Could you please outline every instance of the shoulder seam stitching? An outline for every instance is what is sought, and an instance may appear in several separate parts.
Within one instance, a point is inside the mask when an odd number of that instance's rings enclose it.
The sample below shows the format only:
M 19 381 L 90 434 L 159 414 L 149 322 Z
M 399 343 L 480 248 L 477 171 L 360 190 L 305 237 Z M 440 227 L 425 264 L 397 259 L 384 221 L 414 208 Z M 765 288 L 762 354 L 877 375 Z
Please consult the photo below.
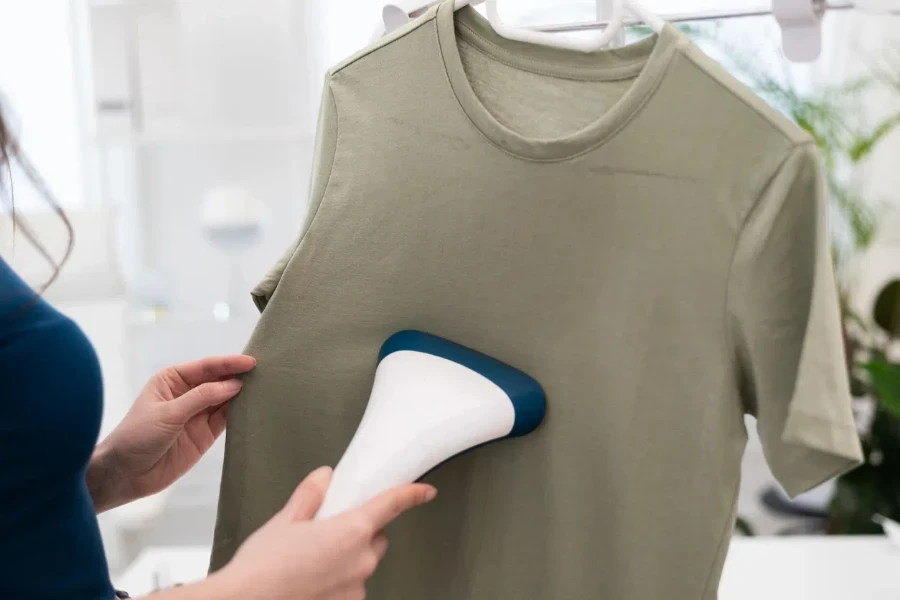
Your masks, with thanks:
M 801 145 L 809 142 L 811 140 L 797 140 L 786 131 L 778 124 L 771 119 L 761 110 L 739 94 L 735 92 L 725 85 L 704 66 L 696 60 L 683 48 L 678 47 L 682 54 L 694 65 L 703 72 L 706 76 L 715 81 L 718 86 L 727 90 L 729 94 L 749 108 L 787 139 L 788 139 L 791 145 Z M 692 47 L 695 51 L 702 52 L 697 47 Z M 778 112 L 776 108 L 771 109 Z M 785 119 L 790 119 L 786 115 Z
M 335 113 L 335 141 L 328 172 L 327 178 L 318 202 L 306 228 L 299 240 L 294 255 L 304 240 L 312 229 L 315 221 L 326 198 L 333 178 L 334 168 L 340 144 L 340 115 L 336 98 L 333 87 L 330 94 Z M 327 85 L 331 88 L 330 79 Z
M 383 48 L 387 47 L 401 39 L 418 30 L 423 26 L 435 19 L 436 12 L 433 12 L 428 18 L 424 18 L 418 24 L 402 34 L 388 41 L 383 41 L 374 45 L 354 58 L 348 58 L 346 62 L 340 65 L 336 68 L 329 71 L 329 77 L 333 76 L 350 66 Z
M 746 228 L 751 217 L 755 212 L 762 198 L 772 182 L 784 168 L 790 158 L 798 151 L 808 145 L 815 146 L 815 142 L 811 140 L 790 144 L 787 148 L 784 156 L 760 188 L 753 202 L 742 217 L 729 260 L 724 292 L 723 313 L 723 322 L 725 335 L 726 349 L 729 353 L 732 372 L 736 373 L 739 367 L 736 360 L 733 334 L 731 328 L 731 291 L 734 267 L 737 256 Z
M 312 213 L 309 217 L 308 223 L 298 238 L 290 257 L 286 261 L 278 277 L 275 281 L 275 285 L 269 294 L 266 303 L 268 305 L 275 293 L 289 265 L 293 261 L 312 228 L 323 204 L 330 188 L 340 141 L 340 120 L 338 107 L 334 90 L 330 89 L 331 102 L 335 112 L 335 139 L 334 148 L 331 154 L 331 160 L 328 169 L 328 175 L 320 197 Z M 330 78 L 326 80 L 325 84 L 331 88 Z M 313 198 L 308 198 L 308 204 Z

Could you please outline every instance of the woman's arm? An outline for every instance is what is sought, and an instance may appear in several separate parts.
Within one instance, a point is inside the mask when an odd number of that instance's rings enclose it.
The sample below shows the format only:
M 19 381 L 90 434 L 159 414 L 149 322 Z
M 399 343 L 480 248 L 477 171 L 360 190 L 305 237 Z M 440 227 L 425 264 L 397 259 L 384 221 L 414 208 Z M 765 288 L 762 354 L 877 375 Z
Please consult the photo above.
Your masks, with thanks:
M 152 594 L 146 600 L 233 600 L 252 598 L 271 600 L 355 600 L 365 597 L 365 582 L 373 573 L 388 549 L 383 531 L 388 524 L 408 510 L 433 499 L 437 492 L 429 485 L 411 484 L 386 492 L 361 507 L 330 519 L 312 520 L 320 507 L 331 479 L 331 469 L 321 468 L 308 476 L 298 487 L 283 509 L 245 541 L 229 564 L 202 582 Z
M 87 470 L 87 485 L 97 513 L 102 512 L 163 490 L 173 483 L 193 466 L 206 452 L 225 429 L 227 404 L 241 390 L 241 383 L 236 377 L 253 369 L 256 361 L 250 356 L 235 355 L 208 358 L 167 368 L 153 376 L 122 421 L 96 448 Z
M 255 597 L 253 593 L 245 589 L 236 587 L 233 583 L 214 573 L 202 581 L 156 592 L 146 597 L 146 600 L 240 600 Z
M 127 487 L 122 476 L 116 472 L 111 460 L 109 448 L 102 443 L 96 447 L 89 463 L 86 475 L 86 481 L 89 493 L 94 503 L 95 512 L 98 514 L 127 503 L 135 499 L 128 497 Z

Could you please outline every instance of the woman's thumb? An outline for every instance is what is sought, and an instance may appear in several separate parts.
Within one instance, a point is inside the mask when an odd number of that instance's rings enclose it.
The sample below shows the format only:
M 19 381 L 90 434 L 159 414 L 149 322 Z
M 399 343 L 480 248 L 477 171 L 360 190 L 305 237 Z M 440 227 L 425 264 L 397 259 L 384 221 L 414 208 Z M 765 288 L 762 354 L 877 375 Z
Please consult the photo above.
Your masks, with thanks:
M 326 466 L 318 469 L 309 474 L 298 486 L 283 510 L 292 521 L 304 521 L 312 519 L 322 504 L 331 479 L 332 469 Z

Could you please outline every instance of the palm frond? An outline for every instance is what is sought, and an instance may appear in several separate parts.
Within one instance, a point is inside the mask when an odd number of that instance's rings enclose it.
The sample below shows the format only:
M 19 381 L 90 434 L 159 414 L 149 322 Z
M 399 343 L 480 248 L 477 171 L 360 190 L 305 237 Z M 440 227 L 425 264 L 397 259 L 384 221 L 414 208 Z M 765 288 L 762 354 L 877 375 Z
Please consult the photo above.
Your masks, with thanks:
M 848 155 L 853 162 L 859 162 L 869 156 L 878 143 L 895 129 L 900 123 L 900 112 L 886 119 L 876 126 L 872 132 L 868 134 L 858 136 L 848 148 Z

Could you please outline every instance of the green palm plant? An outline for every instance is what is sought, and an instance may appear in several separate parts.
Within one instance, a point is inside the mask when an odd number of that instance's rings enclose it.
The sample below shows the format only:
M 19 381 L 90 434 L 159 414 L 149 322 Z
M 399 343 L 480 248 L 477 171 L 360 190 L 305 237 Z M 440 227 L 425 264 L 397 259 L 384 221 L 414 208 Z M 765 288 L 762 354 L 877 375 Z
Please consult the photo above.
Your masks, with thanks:
M 876 300 L 872 316 L 875 332 L 852 339 L 850 346 L 855 356 L 863 359 L 853 363 L 851 373 L 854 395 L 875 400 L 870 425 L 861 439 L 866 460 L 864 465 L 839 479 L 836 493 L 829 508 L 829 533 L 872 534 L 880 532 L 880 526 L 871 520 L 878 514 L 900 521 L 900 364 L 889 360 L 889 350 L 892 345 L 900 344 L 900 279 L 886 284 Z

